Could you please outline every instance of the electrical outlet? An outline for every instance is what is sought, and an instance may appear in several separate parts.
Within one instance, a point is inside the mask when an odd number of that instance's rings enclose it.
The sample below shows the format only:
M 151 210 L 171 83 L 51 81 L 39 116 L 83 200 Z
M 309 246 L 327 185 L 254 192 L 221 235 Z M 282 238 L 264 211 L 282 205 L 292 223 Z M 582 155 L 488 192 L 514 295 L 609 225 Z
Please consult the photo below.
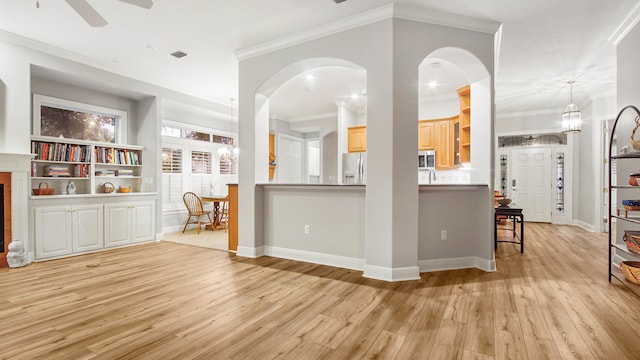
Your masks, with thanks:
M 308 224 L 304 225 L 304 234 L 307 234 L 307 236 L 310 232 L 310 228 Z
M 441 240 L 446 240 L 447 238 L 447 230 L 441 230 Z

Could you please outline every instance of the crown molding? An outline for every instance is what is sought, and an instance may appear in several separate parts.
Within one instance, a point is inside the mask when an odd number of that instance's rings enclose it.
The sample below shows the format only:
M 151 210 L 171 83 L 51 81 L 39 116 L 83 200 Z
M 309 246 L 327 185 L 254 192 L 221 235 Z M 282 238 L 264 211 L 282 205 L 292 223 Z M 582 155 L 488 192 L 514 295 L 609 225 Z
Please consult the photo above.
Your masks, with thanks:
M 626 36 L 640 21 L 640 2 L 639 2 L 628 12 L 623 20 L 613 33 L 612 33 L 608 39 L 608 41 L 614 45 L 618 45 Z
M 366 11 L 306 30 L 239 50 L 234 53 L 235 57 L 240 61 L 313 40 L 391 18 L 395 18 L 439 25 L 491 34 L 495 34 L 500 27 L 500 23 L 492 21 L 471 18 L 430 10 L 425 8 L 392 3 L 384 6 Z

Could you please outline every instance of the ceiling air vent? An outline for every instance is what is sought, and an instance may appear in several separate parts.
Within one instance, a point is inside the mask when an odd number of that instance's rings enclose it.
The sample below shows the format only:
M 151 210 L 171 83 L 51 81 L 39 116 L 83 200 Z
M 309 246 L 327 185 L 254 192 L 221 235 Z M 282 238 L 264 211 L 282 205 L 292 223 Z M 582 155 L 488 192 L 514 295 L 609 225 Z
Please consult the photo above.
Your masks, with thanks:
M 337 3 L 338 4 L 347 0 L 334 0 L 336 4 Z
M 181 58 L 187 56 L 187 53 L 180 51 L 176 51 L 170 54 L 170 55 L 175 57 L 177 58 Z

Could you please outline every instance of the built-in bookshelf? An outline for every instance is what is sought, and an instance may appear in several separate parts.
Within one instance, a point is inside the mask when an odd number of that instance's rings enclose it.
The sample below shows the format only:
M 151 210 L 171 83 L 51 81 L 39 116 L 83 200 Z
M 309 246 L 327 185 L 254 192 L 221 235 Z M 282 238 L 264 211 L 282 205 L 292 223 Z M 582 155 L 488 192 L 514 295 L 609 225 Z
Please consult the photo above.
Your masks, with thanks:
M 143 148 L 139 146 L 107 144 L 75 140 L 46 137 L 31 137 L 31 151 L 35 155 L 31 165 L 31 185 L 33 189 L 47 187 L 55 189 L 53 195 L 87 195 L 124 192 L 143 192 L 143 181 L 142 164 Z M 112 188 L 116 191 L 104 191 Z

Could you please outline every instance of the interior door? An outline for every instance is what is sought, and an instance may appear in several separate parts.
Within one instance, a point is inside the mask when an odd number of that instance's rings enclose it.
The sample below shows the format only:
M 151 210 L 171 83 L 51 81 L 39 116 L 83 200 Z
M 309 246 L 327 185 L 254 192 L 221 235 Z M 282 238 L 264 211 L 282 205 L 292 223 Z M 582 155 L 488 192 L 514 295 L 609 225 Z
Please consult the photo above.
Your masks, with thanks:
M 512 150 L 512 154 L 510 158 L 512 173 L 511 184 L 512 207 L 518 208 L 522 208 L 525 221 L 538 222 L 551 222 L 551 187 L 552 183 L 551 174 L 551 152 L 550 148 L 530 148 L 524 149 Z
M 277 147 L 278 170 L 277 177 L 279 183 L 303 183 L 303 140 L 298 138 L 287 136 L 279 135 Z

